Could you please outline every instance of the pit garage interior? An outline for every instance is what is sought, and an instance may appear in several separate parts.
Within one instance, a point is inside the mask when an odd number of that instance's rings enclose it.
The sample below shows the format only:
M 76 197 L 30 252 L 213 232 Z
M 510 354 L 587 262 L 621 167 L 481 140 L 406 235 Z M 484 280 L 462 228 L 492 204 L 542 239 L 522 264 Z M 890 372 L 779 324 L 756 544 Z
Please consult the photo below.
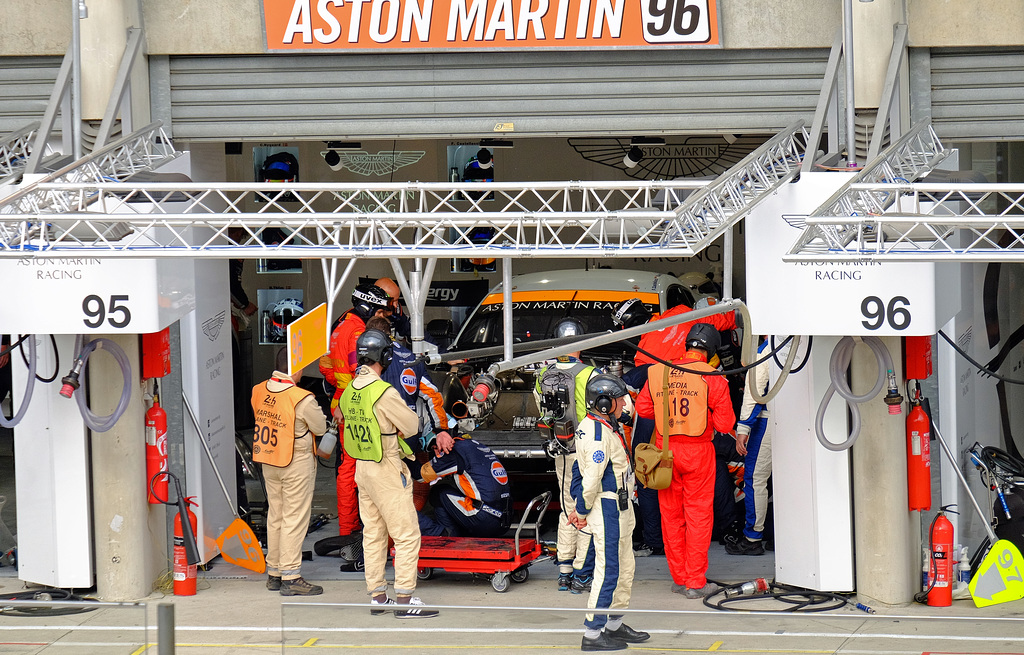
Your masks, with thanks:
M 1024 80 L 1007 82 L 1005 71 L 1021 63 L 1016 48 L 909 48 L 906 27 L 896 27 L 861 75 L 876 78 L 857 93 L 856 115 L 846 117 L 841 38 L 829 30 L 815 47 L 606 51 L 599 60 L 586 52 L 515 52 L 197 55 L 156 53 L 142 29 L 129 24 L 108 98 L 101 94 L 82 129 L 88 152 L 76 153 L 70 116 L 71 57 L 4 57 L 1 134 L 35 166 L 4 181 L 0 210 L 5 225 L 0 260 L 12 299 L 0 313 L 0 332 L 57 336 L 39 340 L 40 369 L 65 375 L 79 325 L 103 315 L 93 333 L 137 352 L 140 333 L 171 327 L 171 374 L 159 384 L 169 415 L 170 464 L 200 495 L 201 533 L 216 534 L 230 517 L 197 439 L 206 439 L 231 486 L 234 435 L 252 424 L 232 394 L 267 375 L 280 340 L 264 319 L 282 299 L 298 298 L 306 310 L 327 302 L 331 320 L 346 308 L 358 280 L 399 277 L 417 337 L 433 321 L 451 319 L 456 330 L 487 291 L 513 274 L 602 269 L 712 275 L 727 297 L 747 302 L 756 332 L 783 336 L 801 331 L 818 337 L 805 377 L 793 376 L 792 421 L 776 426 L 802 436 L 777 452 L 788 501 L 809 493 L 810 526 L 784 522 L 774 566 L 803 587 L 863 592 L 884 602 L 908 602 L 929 520 L 939 506 L 959 502 L 958 543 L 974 547 L 986 534 L 980 518 L 970 511 L 951 464 L 934 444 L 932 511 L 908 514 L 899 471 L 904 425 L 885 424 L 885 407 L 864 408 L 862 454 L 825 455 L 809 427 L 828 378 L 828 354 L 843 335 L 878 335 L 901 370 L 901 336 L 930 336 L 934 371 L 923 383 L 936 418 L 977 498 L 992 504 L 965 452 L 976 442 L 1022 452 L 1020 388 L 982 375 L 937 334 L 941 330 L 975 360 L 1010 378 L 1022 371 L 1019 225 L 1012 221 L 1024 192 Z M 60 399 L 34 399 L 28 424 L 51 433 L 73 423 L 80 437 L 76 461 L 59 461 L 56 445 L 19 445 L 17 428 L 0 430 L 0 516 L 12 535 L 47 540 L 86 535 L 92 545 L 84 555 L 56 547 L 39 561 L 37 582 L 97 589 L 111 598 L 137 598 L 166 567 L 169 513 L 135 498 L 127 515 L 144 525 L 125 543 L 110 547 L 103 512 L 116 512 L 138 485 L 118 473 L 128 441 L 140 434 L 151 385 L 134 385 L 125 421 L 99 440 Z M 89 211 L 40 199 L 84 191 L 106 199 L 136 232 L 147 232 L 167 252 L 148 259 Z M 30 474 L 54 485 L 32 508 L 41 525 L 26 525 L 19 446 L 58 467 Z M 118 334 L 113 299 L 126 277 L 137 276 L 138 292 L 171 302 L 133 312 L 136 323 Z M 92 400 L 103 414 L 117 403 L 122 371 L 101 356 L 89 371 Z M 863 228 L 853 218 L 877 201 L 902 218 L 873 226 L 890 238 L 879 250 L 857 238 L 828 239 Z M 231 258 L 243 260 L 241 283 L 258 312 L 233 336 L 228 297 Z M 473 197 L 467 171 L 484 150 L 493 162 L 493 198 Z M 14 395 L 4 406 L 7 417 L 18 411 L 27 371 L 15 358 Z M 281 223 L 277 243 L 256 232 L 282 214 L 327 225 Z M 796 216 L 777 254 L 766 220 Z M 909 333 L 890 302 L 908 296 L 917 322 Z M 62 493 L 77 495 L 80 522 L 69 524 L 60 515 Z M 65 227 L 47 234 L 18 232 L 44 215 Z M 851 372 L 855 382 L 873 383 L 875 363 L 865 356 Z M 185 236 L 159 217 L 200 214 Z M 997 110 L 973 101 L 980 93 L 1010 97 Z M 853 320 L 825 301 L 845 296 L 853 302 Z M 177 395 L 191 396 L 202 426 L 194 426 Z M 76 469 L 75 486 L 60 490 L 61 465 Z M 827 424 L 845 434 L 846 415 L 833 407 Z M 881 566 L 872 557 L 889 546 L 902 554 Z M 836 549 L 822 534 L 836 530 L 847 543 Z M 907 230 L 905 214 L 931 216 Z M 969 213 L 987 226 L 947 218 Z M 888 198 L 898 185 L 906 206 Z M 52 248 L 26 255 L 26 244 Z M 201 538 L 204 559 L 217 555 Z M 677 230 L 651 231 L 662 220 Z M 592 200 L 570 206 L 571 194 Z M 110 566 L 112 556 L 135 562 Z M 512 227 L 530 220 L 530 233 Z

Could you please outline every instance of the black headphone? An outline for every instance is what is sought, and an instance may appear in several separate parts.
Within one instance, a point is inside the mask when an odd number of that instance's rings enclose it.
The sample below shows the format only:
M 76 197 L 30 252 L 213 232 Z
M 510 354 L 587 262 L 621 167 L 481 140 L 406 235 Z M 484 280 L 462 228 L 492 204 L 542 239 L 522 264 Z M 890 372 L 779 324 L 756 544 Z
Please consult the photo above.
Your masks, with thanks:
M 597 396 L 594 402 L 594 409 L 603 414 L 610 414 L 614 406 L 614 399 L 605 394 L 602 394 Z

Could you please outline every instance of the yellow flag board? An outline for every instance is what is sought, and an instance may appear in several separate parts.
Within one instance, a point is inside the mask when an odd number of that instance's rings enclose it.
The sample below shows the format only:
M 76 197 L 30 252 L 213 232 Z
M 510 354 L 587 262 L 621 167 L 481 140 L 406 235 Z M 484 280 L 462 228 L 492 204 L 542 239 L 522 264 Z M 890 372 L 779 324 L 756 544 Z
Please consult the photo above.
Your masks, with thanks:
M 287 326 L 287 347 L 289 355 L 289 367 L 288 374 L 292 375 L 317 360 L 328 351 L 328 337 L 327 306 L 325 302 L 306 313 Z
M 976 606 L 981 607 L 1008 602 L 1024 598 L 1024 559 L 1016 546 L 1008 540 L 999 540 L 993 545 L 969 584 L 969 589 Z

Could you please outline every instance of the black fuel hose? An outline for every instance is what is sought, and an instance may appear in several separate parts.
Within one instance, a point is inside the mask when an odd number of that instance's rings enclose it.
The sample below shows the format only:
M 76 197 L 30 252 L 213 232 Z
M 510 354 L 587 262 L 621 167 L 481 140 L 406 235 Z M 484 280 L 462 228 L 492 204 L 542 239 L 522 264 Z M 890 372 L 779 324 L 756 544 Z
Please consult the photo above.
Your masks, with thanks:
M 67 590 L 55 588 L 0 594 L 0 615 L 11 616 L 56 616 L 81 613 L 92 611 L 99 608 L 84 603 L 92 600 L 78 596 Z M 38 601 L 40 606 L 4 606 L 2 601 Z M 79 607 L 61 606 L 53 607 L 44 604 L 53 602 L 64 603 L 83 601 L 83 605 Z
M 746 594 L 736 593 L 741 585 L 726 585 L 716 582 L 722 589 L 704 598 L 702 603 L 709 608 L 724 611 L 750 611 L 774 613 L 800 613 L 823 612 L 840 609 L 849 604 L 868 613 L 874 613 L 873 609 L 836 593 L 812 590 L 783 584 L 772 581 L 768 583 L 768 592 L 759 594 Z M 748 603 L 759 601 L 763 604 L 767 599 L 782 605 L 782 607 L 764 609 L 763 607 L 751 608 Z M 735 595 L 728 595 L 728 591 L 733 591 Z M 747 607 L 740 606 L 747 603 Z

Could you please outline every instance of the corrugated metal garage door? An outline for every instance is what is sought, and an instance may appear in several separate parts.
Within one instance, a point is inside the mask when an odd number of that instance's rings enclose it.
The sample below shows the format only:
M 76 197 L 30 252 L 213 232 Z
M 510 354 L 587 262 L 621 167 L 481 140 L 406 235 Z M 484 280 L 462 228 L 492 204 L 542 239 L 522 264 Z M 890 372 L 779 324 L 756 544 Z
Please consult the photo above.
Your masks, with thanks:
M 1024 49 L 932 49 L 930 58 L 931 74 L 931 112 L 933 124 L 940 138 L 963 140 L 1024 140 Z
M 41 119 L 45 110 L 62 61 L 62 57 L 1 57 L 0 62 L 0 136 L 18 130 L 33 121 Z
M 170 118 L 176 138 L 231 140 L 266 138 L 446 138 L 493 134 L 497 123 L 513 123 L 516 136 L 705 132 L 710 130 L 773 133 L 801 118 L 810 123 L 822 83 L 828 51 L 824 49 L 755 51 L 658 49 L 641 51 L 328 55 L 267 55 L 244 57 L 151 57 L 151 81 L 155 86 L 154 118 Z

